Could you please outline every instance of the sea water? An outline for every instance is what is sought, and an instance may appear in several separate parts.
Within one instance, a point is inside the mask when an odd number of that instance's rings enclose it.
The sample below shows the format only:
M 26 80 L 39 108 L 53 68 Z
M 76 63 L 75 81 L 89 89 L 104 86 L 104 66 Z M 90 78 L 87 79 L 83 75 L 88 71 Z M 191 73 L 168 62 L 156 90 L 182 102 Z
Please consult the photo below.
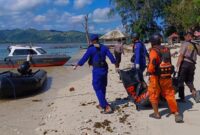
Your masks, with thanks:
M 41 47 L 49 54 L 64 54 L 68 55 L 72 57 L 78 53 L 79 53 L 79 52 L 81 48 L 85 48 L 87 46 L 86 43 L 62 43 L 58 44 L 35 44 L 32 46 L 37 46 Z M 12 44 L 0 44 L 0 59 L 3 59 L 8 56 L 8 52 L 7 48 Z M 19 44 L 22 45 L 31 45 L 29 44 Z

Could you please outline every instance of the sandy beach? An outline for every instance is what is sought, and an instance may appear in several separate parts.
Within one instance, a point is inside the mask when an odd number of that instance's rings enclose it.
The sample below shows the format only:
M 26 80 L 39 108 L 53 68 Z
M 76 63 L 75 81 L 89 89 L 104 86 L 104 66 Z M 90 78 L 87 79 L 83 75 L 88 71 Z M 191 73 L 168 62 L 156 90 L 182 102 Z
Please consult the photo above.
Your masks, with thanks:
M 155 120 L 148 117 L 152 110 L 151 108 L 143 108 L 139 111 L 137 111 L 135 105 L 127 99 L 127 94 L 119 78 L 119 76 L 115 71 L 114 66 L 107 60 L 109 64 L 109 69 L 107 93 L 107 98 L 109 102 L 114 108 L 115 110 L 113 114 L 101 114 L 97 108 L 98 102 L 91 84 L 91 78 L 92 80 L 91 72 L 92 68 L 89 68 L 87 64 L 84 66 L 74 71 L 71 66 L 61 67 L 44 68 L 48 71 L 49 81 L 51 85 L 47 85 L 45 92 L 32 96 L 15 100 L 8 100 L 0 101 L 1 108 L 0 111 L 0 131 L 2 135 L 28 135 L 26 134 L 35 135 L 124 135 L 128 134 L 133 135 L 185 135 L 192 134 L 197 135 L 199 130 L 200 122 L 200 118 L 199 114 L 200 108 L 200 104 L 195 103 L 191 97 L 188 89 L 186 86 L 186 94 L 187 104 L 179 103 L 179 108 L 184 117 L 184 124 L 179 124 L 175 123 L 174 116 L 169 115 L 169 111 L 166 104 L 160 108 L 162 119 L 160 120 Z M 125 55 L 122 58 L 121 69 L 127 68 L 131 66 L 130 59 L 132 54 L 131 51 L 126 51 Z M 195 82 L 196 89 L 199 89 L 198 85 L 199 81 L 200 59 L 198 59 L 196 67 Z M 178 50 L 179 48 L 171 49 L 172 53 Z M 173 64 L 175 64 L 177 57 L 173 58 Z M 146 76 L 144 80 L 149 80 Z M 131 46 L 127 48 L 130 50 Z

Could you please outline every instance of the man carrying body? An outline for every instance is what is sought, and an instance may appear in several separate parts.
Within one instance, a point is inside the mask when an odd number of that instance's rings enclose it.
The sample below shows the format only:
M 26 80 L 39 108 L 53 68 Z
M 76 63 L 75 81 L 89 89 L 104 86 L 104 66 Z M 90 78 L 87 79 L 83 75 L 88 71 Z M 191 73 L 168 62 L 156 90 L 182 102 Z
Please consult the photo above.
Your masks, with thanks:
M 200 46 L 197 46 L 193 43 L 191 41 L 193 38 L 193 34 L 189 32 L 185 34 L 184 39 L 185 37 L 185 42 L 182 44 L 179 52 L 180 54 L 178 58 L 177 64 L 176 66 L 179 72 L 178 71 L 178 76 L 179 84 L 178 82 L 179 92 L 178 90 L 180 99 L 177 101 L 184 102 L 185 102 L 184 84 L 184 81 L 189 88 L 191 93 L 193 97 L 196 102 L 199 102 L 200 98 L 200 97 L 194 86 L 193 81 L 194 81 L 195 67 L 196 62 L 197 58 L 197 55 L 200 55 L 200 52 L 198 48 Z
M 175 93 L 172 83 L 171 75 L 173 71 L 173 68 L 171 64 L 171 58 L 169 49 L 161 45 L 162 38 L 160 34 L 155 34 L 151 37 L 150 41 L 152 46 L 149 56 L 149 60 L 150 58 L 149 64 L 147 68 L 148 73 L 150 74 L 149 81 L 148 91 L 149 93 L 149 99 L 151 103 L 154 113 L 150 114 L 149 117 L 157 119 L 161 119 L 161 116 L 159 112 L 158 111 L 158 106 L 159 98 L 160 94 L 165 98 L 168 104 L 171 113 L 175 115 L 175 122 L 179 123 L 183 122 L 183 119 L 181 115 L 179 114 L 176 100 L 175 99 Z

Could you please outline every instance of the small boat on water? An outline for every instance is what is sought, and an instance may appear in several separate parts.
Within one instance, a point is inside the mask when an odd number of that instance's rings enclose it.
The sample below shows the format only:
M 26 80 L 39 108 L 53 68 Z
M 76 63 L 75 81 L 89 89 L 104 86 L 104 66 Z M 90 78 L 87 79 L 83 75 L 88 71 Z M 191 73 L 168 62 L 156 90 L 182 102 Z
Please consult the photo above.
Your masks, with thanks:
M 0 68 L 16 68 L 20 66 L 23 62 L 27 60 L 27 56 L 30 56 L 30 63 L 32 67 L 39 67 L 56 66 L 61 66 L 65 64 L 70 58 L 71 57 L 65 54 L 47 54 L 47 52 L 43 49 L 41 47 L 33 46 L 28 46 L 16 45 L 14 46 L 9 46 L 8 49 L 9 53 L 8 56 L 3 59 L 0 59 Z
M 29 69 L 30 67 L 31 66 L 26 63 L 22 64 L 18 70 L 21 73 L 15 73 L 8 71 L 1 73 L 0 74 L 0 97 L 3 98 L 14 97 L 14 98 L 25 95 L 30 94 L 42 88 L 47 78 L 47 72 L 43 70 L 38 70 L 34 72 L 33 73 L 31 69 Z

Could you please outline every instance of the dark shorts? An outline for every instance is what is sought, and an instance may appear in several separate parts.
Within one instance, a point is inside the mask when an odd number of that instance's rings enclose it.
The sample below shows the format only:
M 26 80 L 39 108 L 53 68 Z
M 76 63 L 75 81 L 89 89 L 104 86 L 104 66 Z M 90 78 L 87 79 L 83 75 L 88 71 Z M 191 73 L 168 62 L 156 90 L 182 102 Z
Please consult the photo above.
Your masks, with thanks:
M 121 61 L 121 54 L 123 53 L 115 52 L 114 53 L 116 60 L 116 64 L 118 67 Z
M 193 85 L 195 70 L 195 64 L 185 61 L 184 60 L 180 67 L 179 72 L 178 78 L 179 82 L 179 87 L 184 87 L 184 81 L 188 86 L 188 84 L 191 85 L 191 84 Z

